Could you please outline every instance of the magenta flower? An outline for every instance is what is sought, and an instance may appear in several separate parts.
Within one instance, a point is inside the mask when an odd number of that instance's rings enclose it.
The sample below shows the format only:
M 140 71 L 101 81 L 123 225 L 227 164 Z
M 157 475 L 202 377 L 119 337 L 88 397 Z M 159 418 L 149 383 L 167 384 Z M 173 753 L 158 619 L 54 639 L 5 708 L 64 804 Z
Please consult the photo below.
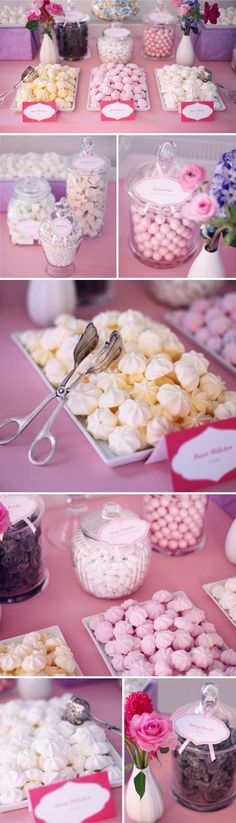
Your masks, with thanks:
M 10 529 L 12 525 L 10 519 L 8 510 L 1 502 L 0 504 L 0 535 L 4 534 L 7 530 L 9 527 Z

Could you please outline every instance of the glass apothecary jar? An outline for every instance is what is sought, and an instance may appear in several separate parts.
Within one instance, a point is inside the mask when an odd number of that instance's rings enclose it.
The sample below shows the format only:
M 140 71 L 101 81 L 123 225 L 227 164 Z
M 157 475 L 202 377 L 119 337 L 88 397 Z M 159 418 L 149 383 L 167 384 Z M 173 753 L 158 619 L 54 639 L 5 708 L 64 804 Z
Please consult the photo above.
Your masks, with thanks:
M 176 31 L 176 20 L 173 15 L 165 9 L 164 4 L 162 0 L 158 0 L 155 10 L 144 18 L 144 22 L 142 48 L 142 55 L 145 57 L 155 59 L 167 59 L 172 57 L 174 53 L 174 46 Z
M 47 261 L 46 272 L 52 276 L 71 276 L 74 272 L 74 263 L 77 252 L 83 237 L 83 224 L 72 212 L 69 202 L 66 198 L 61 198 L 55 205 L 53 212 L 41 223 L 39 231 L 39 238 L 43 248 Z
M 171 787 L 174 798 L 183 805 L 198 812 L 212 812 L 226 807 L 232 803 L 236 795 L 236 713 L 235 709 L 220 703 L 218 688 L 213 683 L 209 682 L 204 684 L 201 690 L 201 698 L 199 704 L 191 704 L 178 709 L 172 715 L 173 726 L 177 737 L 177 747 L 172 756 L 173 774 Z
M 192 193 L 185 191 L 179 181 L 180 170 L 176 161 L 176 148 L 172 142 L 166 142 L 159 148 L 157 160 L 148 163 L 129 173 L 126 186 L 128 193 L 130 205 L 130 223 L 131 227 L 130 240 L 130 247 L 134 255 L 146 265 L 157 268 L 173 268 L 188 260 L 196 251 L 199 232 L 196 224 L 185 216 L 187 203 L 191 201 Z
M 96 597 L 113 599 L 129 595 L 140 587 L 144 580 L 148 570 L 151 552 L 148 536 L 148 524 L 131 511 L 122 508 L 118 505 L 113 503 L 106 503 L 102 508 L 96 509 L 81 520 L 81 527 L 75 536 L 72 543 L 72 559 L 76 574 L 83 589 L 87 591 Z
M 108 177 L 111 165 L 108 158 L 97 155 L 94 151 L 94 146 L 93 141 L 89 138 L 85 137 L 82 142 L 82 151 L 68 160 L 67 186 L 67 197 L 74 214 L 82 220 L 83 226 L 84 234 L 90 237 L 96 237 L 100 235 L 103 229 L 104 214 L 106 204 Z
M 48 574 L 44 562 L 42 544 L 42 528 L 41 523 L 45 505 L 39 496 L 6 495 L 2 494 L 0 498 L 0 502 L 8 512 L 10 524 L 1 536 L 0 543 L 0 603 L 12 603 L 25 600 L 39 593 L 48 580 Z
M 65 61 L 68 60 L 77 61 L 89 57 L 88 44 L 88 40 L 89 30 L 88 26 L 89 16 L 84 14 L 77 9 L 70 5 L 64 16 L 65 17 L 56 17 L 56 35 L 59 54 Z
M 233 48 L 232 57 L 231 67 L 236 74 L 236 41 L 235 44 Z
M 95 15 L 101 19 L 112 21 L 112 20 L 116 20 L 121 21 L 129 17 L 138 13 L 140 6 L 139 0 L 93 0 L 92 5 L 92 11 Z
M 213 297 L 222 293 L 224 289 L 223 282 L 207 280 L 194 280 L 190 281 L 186 280 L 177 279 L 175 280 L 154 280 L 149 282 L 149 288 L 152 294 L 158 301 L 173 307 L 181 307 L 190 306 L 194 300 L 204 298 L 202 299 Z
M 205 538 L 206 520 L 208 499 L 207 495 L 186 494 L 184 495 L 174 494 L 150 494 L 144 496 L 143 507 L 144 516 L 150 525 L 149 538 L 153 549 L 164 555 L 171 555 L 178 556 L 191 553 L 199 550 L 205 545 Z
M 117 26 L 115 23 L 102 31 L 97 40 L 97 49 L 99 57 L 102 63 L 107 63 L 111 62 L 115 64 L 121 63 L 126 64 L 131 60 L 133 51 L 133 39 L 130 30 L 125 27 Z
M 42 220 L 51 212 L 55 199 L 51 191 L 50 185 L 44 178 L 40 179 L 32 177 L 28 177 L 17 182 L 14 187 L 12 195 L 9 200 L 7 216 L 8 229 L 10 238 L 13 244 L 28 245 L 32 245 L 39 240 L 39 227 Z

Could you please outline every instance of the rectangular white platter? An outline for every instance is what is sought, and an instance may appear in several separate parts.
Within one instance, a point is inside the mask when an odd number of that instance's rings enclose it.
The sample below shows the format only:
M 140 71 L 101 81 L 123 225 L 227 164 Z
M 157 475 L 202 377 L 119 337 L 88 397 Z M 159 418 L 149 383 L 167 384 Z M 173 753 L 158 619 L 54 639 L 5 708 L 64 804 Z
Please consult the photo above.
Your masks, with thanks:
M 159 69 L 154 69 L 155 77 L 158 90 L 160 97 L 162 107 L 164 111 L 169 112 L 179 111 L 178 107 L 170 108 L 166 106 L 163 93 L 161 87 L 161 85 L 160 80 L 158 75 Z M 226 107 L 225 106 L 221 97 L 217 92 L 216 98 L 217 104 L 217 106 L 215 103 L 214 107 L 215 111 L 224 111 Z
M 164 315 L 164 319 L 178 331 L 179 331 L 183 334 L 196 345 L 199 347 L 215 360 L 228 371 L 236 377 L 236 368 L 227 363 L 223 357 L 219 354 L 211 350 L 210 347 L 201 341 L 198 341 L 196 337 L 187 330 L 186 330 L 175 319 L 175 316 L 179 313 L 176 311 L 171 311 L 173 312 L 168 312 Z
M 98 650 L 106 665 L 111 674 L 115 677 L 129 676 L 128 669 L 123 672 L 117 672 L 113 667 L 110 659 L 106 653 L 104 649 L 104 645 L 99 641 L 96 638 L 93 631 L 91 629 L 89 624 L 92 618 L 98 615 L 93 614 L 84 618 L 82 618 L 82 622 L 85 627 Z M 188 598 L 191 603 L 193 608 L 196 608 L 196 605 L 186 593 L 182 591 L 172 592 L 172 597 L 183 596 Z M 145 606 L 148 601 L 143 601 L 138 604 L 140 607 Z M 103 616 L 104 613 L 100 613 L 99 616 Z M 224 649 L 228 648 L 225 643 Z M 205 676 L 207 677 L 207 673 Z
M 70 113 L 75 110 L 76 106 L 76 102 L 78 86 L 80 70 L 80 68 L 76 68 L 76 70 L 77 74 L 75 87 L 74 92 L 74 99 L 71 107 L 69 108 L 63 107 L 63 105 L 58 105 L 57 107 L 57 111 L 59 112 L 63 112 Z M 17 97 L 15 97 L 12 103 L 11 110 L 16 113 L 20 113 L 22 111 L 22 107 L 17 105 L 16 98 Z M 29 101 L 29 103 L 32 102 L 38 102 L 40 103 L 42 101 Z
M 213 595 L 211 589 L 212 591 L 213 586 L 219 585 L 223 585 L 227 582 L 227 578 L 223 580 L 219 580 L 206 584 L 205 583 L 202 587 L 214 603 L 221 611 L 224 615 L 232 624 L 236 629 L 236 621 L 232 619 L 227 611 L 221 606 L 219 602 Z
M 34 632 L 47 633 L 60 638 L 64 643 L 67 648 L 70 648 L 59 626 L 55 625 L 55 626 L 46 627 L 35 629 Z M 1 650 L 1 645 L 22 642 L 28 635 L 33 632 L 28 632 L 21 635 L 8 638 L 0 640 L 0 652 Z M 71 677 L 77 676 L 81 678 L 82 673 L 76 661 L 75 671 Z M 11 677 L 10 673 L 9 675 L 3 675 L 6 677 Z M 59 673 L 56 677 L 60 677 Z M 43 677 L 46 675 L 40 675 Z M 64 675 L 61 676 L 64 677 Z
M 91 105 L 90 99 L 91 91 L 91 83 L 94 75 L 96 71 L 95 67 L 94 69 L 91 70 L 88 93 L 87 108 L 90 111 L 100 111 L 100 110 L 99 106 L 96 107 Z M 151 106 L 150 103 L 150 99 L 148 89 L 146 76 L 145 75 L 146 86 L 147 104 L 145 108 L 143 109 L 138 109 L 135 104 L 134 107 L 136 112 L 137 110 L 137 113 L 144 113 L 150 110 Z M 112 102 L 112 100 L 108 100 L 108 104 Z
M 103 441 L 96 441 L 88 431 L 82 418 L 76 417 L 65 405 L 64 409 L 74 422 L 81 432 L 86 438 L 105 464 L 112 468 L 144 460 L 146 460 L 153 450 L 148 448 L 134 453 L 128 456 L 121 456 L 119 457 L 114 454 L 107 443 Z M 21 342 L 21 334 L 24 332 L 16 332 L 11 335 L 12 339 L 40 376 L 49 389 L 53 392 L 54 391 L 53 387 L 46 377 L 41 367 L 36 364 Z

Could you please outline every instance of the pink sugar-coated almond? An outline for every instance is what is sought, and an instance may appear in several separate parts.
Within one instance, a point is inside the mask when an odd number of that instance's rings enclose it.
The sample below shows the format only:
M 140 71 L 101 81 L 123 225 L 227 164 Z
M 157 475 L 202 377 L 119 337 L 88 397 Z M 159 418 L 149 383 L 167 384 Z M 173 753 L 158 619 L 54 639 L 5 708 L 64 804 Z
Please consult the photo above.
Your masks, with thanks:
M 163 604 L 159 604 L 154 602 L 151 599 L 149 602 L 145 604 L 145 608 L 147 613 L 147 615 L 150 620 L 154 620 L 158 617 L 163 614 L 163 608 L 164 610 Z
M 236 651 L 235 651 L 232 649 L 225 649 L 221 654 L 220 658 L 223 663 L 229 666 L 236 666 Z
M 156 643 L 156 647 L 157 649 L 162 648 L 167 648 L 172 645 L 173 637 L 174 637 L 173 632 L 167 630 L 163 630 L 156 633 L 155 638 Z
M 121 655 L 115 655 L 111 660 L 112 665 L 116 672 L 123 672 L 125 667 L 124 662 L 124 657 Z
M 148 635 L 142 639 L 141 642 L 141 649 L 143 653 L 149 657 L 150 657 L 150 655 L 154 654 L 156 647 L 155 639 L 154 635 Z
M 113 629 L 112 624 L 107 621 L 100 621 L 95 627 L 95 636 L 97 640 L 103 643 L 106 643 L 113 638 Z
M 148 621 L 142 625 L 137 627 L 136 630 L 136 636 L 141 639 L 145 637 L 154 633 L 154 625 L 152 621 Z
M 173 641 L 172 646 L 174 650 L 182 649 L 187 650 L 191 648 L 192 644 L 192 639 L 190 634 L 182 629 L 178 629 L 174 634 L 174 638 Z
M 107 609 L 104 615 L 105 620 L 107 620 L 113 624 L 115 624 L 119 621 L 124 617 L 124 613 L 122 609 L 118 606 L 114 606 L 108 609 Z
M 170 676 L 174 673 L 172 668 L 167 662 L 163 661 L 157 661 L 154 666 L 154 672 L 156 676 Z
M 171 653 L 171 655 L 170 660 L 172 665 L 176 670 L 180 672 L 184 672 L 188 670 L 190 668 L 191 664 L 191 658 L 189 653 L 183 650 L 176 650 Z
M 154 622 L 154 628 L 156 631 L 160 631 L 169 629 L 172 625 L 173 621 L 172 617 L 170 617 L 167 613 L 158 617 Z
M 133 606 L 137 605 L 138 601 L 134 599 L 126 599 L 121 605 L 122 610 L 126 612 L 127 610 Z
M 192 649 L 191 654 L 191 659 L 193 664 L 198 667 L 202 669 L 207 669 L 209 665 L 213 664 L 213 657 L 210 651 L 200 647 L 198 648 L 196 648 L 196 647 Z
M 115 638 L 117 638 L 121 636 L 132 635 L 134 631 L 132 626 L 131 625 L 131 624 L 124 620 L 125 621 L 118 621 L 118 623 L 114 626 L 113 631 Z
M 129 623 L 130 624 L 135 627 L 142 625 L 146 621 L 147 615 L 146 610 L 144 607 L 140 606 L 134 606 L 129 609 L 126 613 L 126 619 Z
M 191 621 L 184 617 L 176 617 L 174 621 L 174 626 L 179 629 L 182 629 L 192 634 L 193 625 Z
M 165 590 L 161 590 L 156 592 L 152 595 L 152 600 L 153 600 L 157 603 L 163 604 L 161 603 L 167 603 L 172 599 L 172 595 L 169 591 Z

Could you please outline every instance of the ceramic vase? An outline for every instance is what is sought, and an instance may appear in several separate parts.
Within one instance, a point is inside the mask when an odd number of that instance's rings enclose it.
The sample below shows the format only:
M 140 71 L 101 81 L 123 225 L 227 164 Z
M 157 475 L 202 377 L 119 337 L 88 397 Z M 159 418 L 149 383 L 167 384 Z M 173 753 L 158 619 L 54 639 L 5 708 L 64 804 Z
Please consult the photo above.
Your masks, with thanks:
M 225 552 L 226 556 L 231 563 L 236 564 L 236 518 L 231 525 L 227 534 L 225 546 Z
M 176 52 L 176 62 L 178 65 L 187 66 L 191 67 L 193 65 L 195 56 L 191 38 L 190 35 L 183 34 Z
M 221 279 L 227 276 L 225 270 L 218 248 L 217 250 L 211 252 L 207 250 L 205 246 L 203 246 L 202 250 L 192 264 L 190 269 L 188 273 L 188 278 L 209 279 Z
M 48 282 L 34 280 L 30 282 L 27 293 L 27 308 L 29 316 L 32 320 L 40 325 L 46 326 L 52 323 L 57 315 L 63 313 L 73 313 L 76 306 L 76 290 L 74 282 L 56 281 Z
M 54 31 L 51 38 L 47 33 L 44 33 L 39 55 L 40 59 L 40 63 L 44 65 L 50 64 L 54 64 L 59 62 L 59 55 L 55 38 Z
M 154 776 L 149 766 L 145 770 L 146 779 L 145 792 L 141 800 L 135 788 L 134 779 L 140 770 L 135 765 L 126 788 L 126 810 L 131 820 L 137 823 L 154 823 L 162 817 L 164 809 L 162 794 L 159 785 Z

